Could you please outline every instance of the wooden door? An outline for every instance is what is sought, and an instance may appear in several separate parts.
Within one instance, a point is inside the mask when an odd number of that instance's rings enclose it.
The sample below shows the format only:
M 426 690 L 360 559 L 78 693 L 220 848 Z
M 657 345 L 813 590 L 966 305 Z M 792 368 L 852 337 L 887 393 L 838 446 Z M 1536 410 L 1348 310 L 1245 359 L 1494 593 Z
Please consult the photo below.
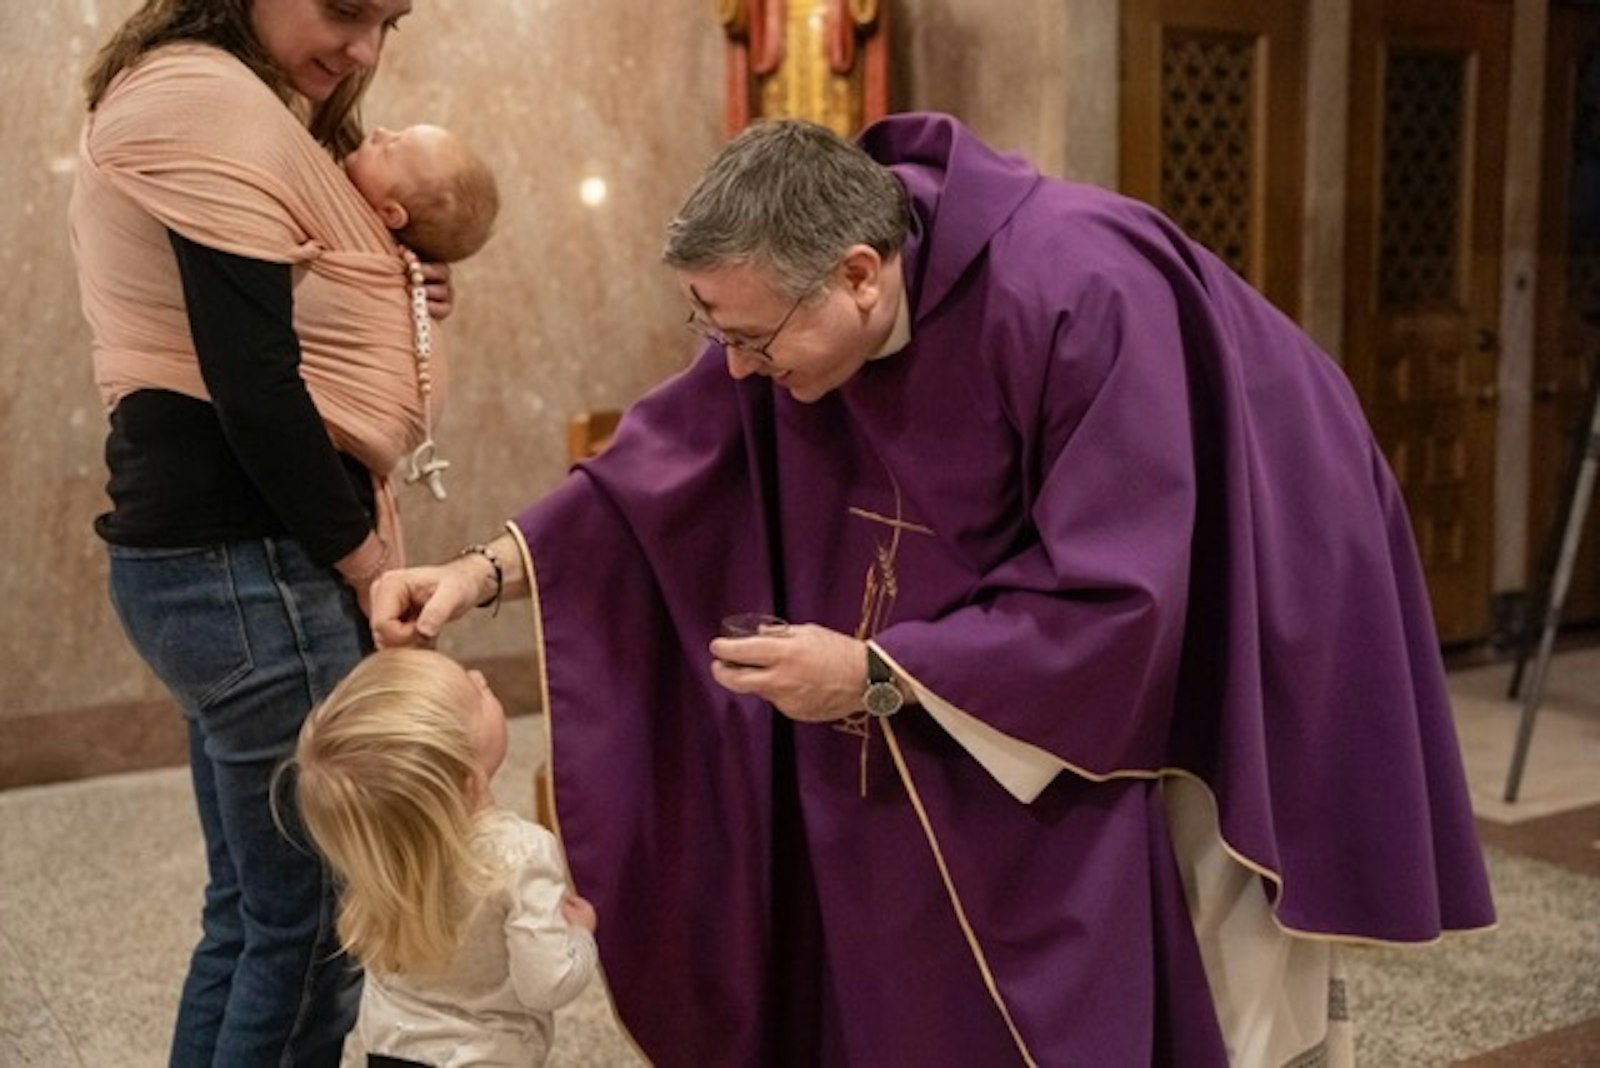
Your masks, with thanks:
M 1559 522 L 1574 464 L 1573 444 L 1587 433 L 1595 361 L 1600 359 L 1600 10 L 1552 7 L 1548 34 L 1541 223 L 1529 494 L 1530 591 L 1538 591 L 1540 576 L 1554 566 L 1551 530 Z M 1600 500 L 1592 501 L 1564 605 L 1564 621 L 1594 621 L 1600 612 Z M 1536 629 L 1543 617 L 1529 621 Z
M 1353 13 L 1348 211 L 1346 366 L 1407 498 L 1442 642 L 1455 643 L 1486 638 L 1490 632 L 1502 214 L 1510 13 L 1506 0 L 1356 0 Z
M 1122 78 L 1122 191 L 1158 206 L 1292 317 L 1298 312 L 1304 168 L 1305 0 L 1125 0 Z

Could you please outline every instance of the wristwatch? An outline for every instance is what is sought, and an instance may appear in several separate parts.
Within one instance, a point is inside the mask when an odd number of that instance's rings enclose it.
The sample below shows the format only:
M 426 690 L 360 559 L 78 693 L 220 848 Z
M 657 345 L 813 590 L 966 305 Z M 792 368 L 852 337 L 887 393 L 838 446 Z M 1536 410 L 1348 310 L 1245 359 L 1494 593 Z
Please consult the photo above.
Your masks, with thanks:
M 863 697 L 864 709 L 872 716 L 884 718 L 894 715 L 904 705 L 904 696 L 894 681 L 890 668 L 870 644 L 866 646 L 868 684 Z

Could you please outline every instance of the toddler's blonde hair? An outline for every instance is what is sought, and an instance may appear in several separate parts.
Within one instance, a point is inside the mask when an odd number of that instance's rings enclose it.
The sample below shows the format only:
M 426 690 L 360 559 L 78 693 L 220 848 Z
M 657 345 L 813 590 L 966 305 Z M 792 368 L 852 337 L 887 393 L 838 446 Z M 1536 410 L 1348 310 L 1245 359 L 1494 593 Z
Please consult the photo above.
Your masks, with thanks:
M 445 964 L 458 947 L 466 905 L 486 891 L 496 874 L 473 850 L 476 798 L 487 788 L 464 716 L 481 697 L 463 669 L 454 660 L 433 651 L 396 649 L 377 652 L 362 661 L 311 715 L 302 727 L 292 768 L 300 819 L 342 883 L 338 930 L 344 947 L 368 968 L 383 973 L 421 973 Z

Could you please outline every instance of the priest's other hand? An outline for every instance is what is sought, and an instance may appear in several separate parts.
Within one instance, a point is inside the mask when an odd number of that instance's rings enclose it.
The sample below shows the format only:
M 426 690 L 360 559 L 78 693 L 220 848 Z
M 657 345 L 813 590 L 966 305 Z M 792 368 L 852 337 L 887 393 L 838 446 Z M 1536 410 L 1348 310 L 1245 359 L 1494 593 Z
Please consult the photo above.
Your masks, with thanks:
M 732 638 L 720 637 L 710 643 L 712 678 L 732 692 L 758 695 L 791 719 L 803 722 L 831 722 L 862 710 L 862 697 L 866 687 L 866 653 L 864 641 L 814 624 L 791 624 L 781 633 Z

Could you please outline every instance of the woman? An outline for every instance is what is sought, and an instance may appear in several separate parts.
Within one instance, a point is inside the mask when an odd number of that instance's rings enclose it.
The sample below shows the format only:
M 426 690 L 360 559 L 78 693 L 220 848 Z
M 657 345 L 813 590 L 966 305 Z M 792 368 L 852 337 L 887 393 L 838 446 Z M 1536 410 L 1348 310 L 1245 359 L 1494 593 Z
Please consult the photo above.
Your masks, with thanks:
M 390 30 L 411 8 L 410 0 L 147 0 L 100 52 L 85 79 L 89 107 L 70 215 L 84 309 L 93 333 L 96 380 L 111 417 L 106 452 L 112 508 L 95 522 L 110 551 L 110 594 L 131 642 L 177 698 L 188 723 L 192 773 L 209 868 L 200 938 L 182 994 L 170 1058 L 174 1065 L 337 1065 L 359 996 L 359 972 L 337 952 L 329 879 L 311 849 L 278 833 L 269 806 L 269 781 L 308 712 L 371 646 L 363 613 L 369 584 L 401 555 L 387 472 L 409 452 L 434 460 L 427 434 L 435 385 L 428 319 L 449 311 L 449 278 L 442 268 L 408 275 L 387 232 L 337 166 L 362 136 L 356 111 Z

